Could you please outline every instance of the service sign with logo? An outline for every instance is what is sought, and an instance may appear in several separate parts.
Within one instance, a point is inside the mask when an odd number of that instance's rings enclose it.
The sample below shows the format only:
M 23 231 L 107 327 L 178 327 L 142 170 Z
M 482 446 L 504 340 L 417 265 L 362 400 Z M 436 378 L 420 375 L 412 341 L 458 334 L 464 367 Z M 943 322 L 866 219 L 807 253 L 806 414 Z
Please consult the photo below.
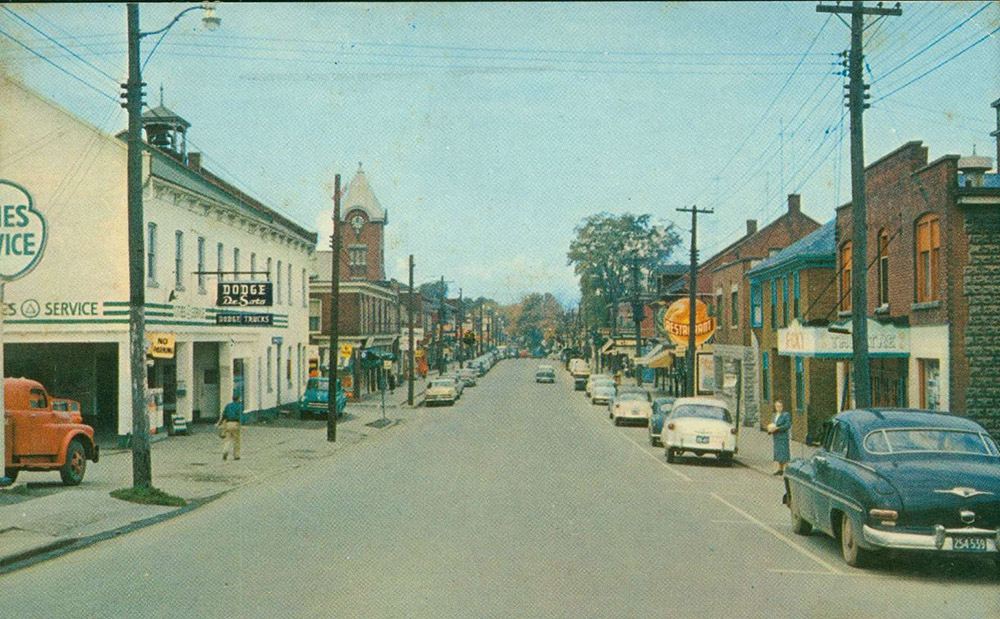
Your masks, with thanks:
M 217 306 L 226 307 L 269 307 L 273 305 L 273 284 L 269 282 L 218 282 L 217 287 Z
M 39 262 L 43 254 L 47 239 L 47 230 L 46 223 L 41 213 L 35 210 L 31 196 L 23 187 L 11 182 L 0 179 L 0 281 L 7 282 L 16 280 L 30 272 Z

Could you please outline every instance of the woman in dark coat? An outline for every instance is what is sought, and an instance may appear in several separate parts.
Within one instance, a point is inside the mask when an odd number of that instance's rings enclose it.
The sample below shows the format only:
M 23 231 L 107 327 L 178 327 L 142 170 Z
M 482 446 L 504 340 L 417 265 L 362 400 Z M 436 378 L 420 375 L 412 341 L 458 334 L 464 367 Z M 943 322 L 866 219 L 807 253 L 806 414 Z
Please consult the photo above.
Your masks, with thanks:
M 791 414 L 783 410 L 783 403 L 780 401 L 774 401 L 775 412 L 773 421 L 768 427 L 768 432 L 772 435 L 773 445 L 773 457 L 776 465 L 776 469 L 773 475 L 782 475 L 790 458 L 790 454 L 789 437 L 788 433 L 792 425 Z

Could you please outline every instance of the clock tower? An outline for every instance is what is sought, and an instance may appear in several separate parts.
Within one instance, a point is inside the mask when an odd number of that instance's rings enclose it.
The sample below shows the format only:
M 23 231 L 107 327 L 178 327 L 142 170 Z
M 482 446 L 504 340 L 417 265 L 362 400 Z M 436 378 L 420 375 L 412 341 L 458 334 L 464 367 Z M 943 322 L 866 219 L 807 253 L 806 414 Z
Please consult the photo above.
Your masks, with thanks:
M 384 254 L 384 226 L 388 223 L 387 212 L 380 204 L 369 185 L 360 162 L 358 170 L 348 185 L 342 200 L 341 239 L 342 255 L 340 281 L 385 281 Z

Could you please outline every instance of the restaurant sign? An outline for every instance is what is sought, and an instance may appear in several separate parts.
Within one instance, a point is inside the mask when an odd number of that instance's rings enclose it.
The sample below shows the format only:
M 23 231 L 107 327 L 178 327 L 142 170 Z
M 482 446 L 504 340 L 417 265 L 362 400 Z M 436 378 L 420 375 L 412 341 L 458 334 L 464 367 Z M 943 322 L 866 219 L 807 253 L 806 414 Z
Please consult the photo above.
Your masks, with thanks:
M 794 356 L 834 358 L 851 358 L 853 354 L 852 336 L 850 332 L 851 325 L 850 320 L 828 326 L 804 326 L 797 320 L 793 320 L 787 328 L 778 329 L 778 351 L 780 355 Z M 910 352 L 909 333 L 907 328 L 879 322 L 869 318 L 867 322 L 869 355 L 873 357 L 908 357 Z
M 690 324 L 689 299 L 683 297 L 670 305 L 658 318 L 658 327 L 679 346 L 686 346 L 689 340 Z M 707 305 L 699 300 L 695 301 L 695 345 L 699 346 L 712 337 L 716 329 L 716 319 L 710 316 Z

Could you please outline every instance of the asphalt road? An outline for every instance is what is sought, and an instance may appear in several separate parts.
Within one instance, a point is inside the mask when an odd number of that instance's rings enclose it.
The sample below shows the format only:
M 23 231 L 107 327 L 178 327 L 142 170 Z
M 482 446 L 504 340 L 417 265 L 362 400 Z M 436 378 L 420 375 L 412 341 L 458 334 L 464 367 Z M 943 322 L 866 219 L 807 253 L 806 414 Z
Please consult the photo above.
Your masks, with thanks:
M 1000 586 L 989 563 L 955 566 L 922 561 L 891 562 L 872 570 L 855 570 L 842 563 L 835 541 L 818 535 L 804 538 L 792 535 L 778 480 L 746 468 L 689 460 L 671 466 L 646 441 L 645 428 L 613 428 L 603 406 L 591 406 L 559 370 L 554 386 L 533 383 L 534 361 L 513 360 L 500 363 L 455 406 L 398 412 L 404 422 L 328 459 L 310 462 L 285 479 L 249 485 L 187 515 L 0 578 L 0 617 L 33 617 L 199 617 L 769 617 L 1000 617 Z

